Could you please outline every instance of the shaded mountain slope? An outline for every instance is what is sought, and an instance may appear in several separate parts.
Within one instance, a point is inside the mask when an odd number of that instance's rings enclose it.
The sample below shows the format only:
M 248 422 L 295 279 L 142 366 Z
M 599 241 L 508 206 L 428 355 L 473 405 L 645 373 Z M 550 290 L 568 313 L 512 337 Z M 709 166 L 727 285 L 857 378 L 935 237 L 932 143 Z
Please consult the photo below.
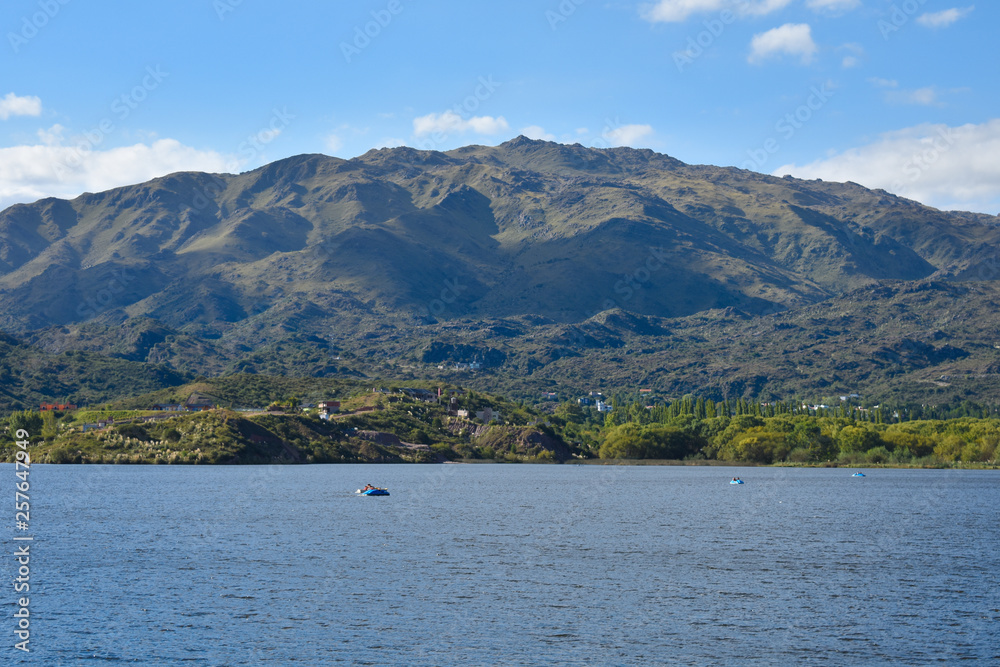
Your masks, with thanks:
M 735 169 L 691 166 L 647 150 L 599 150 L 520 139 L 495 147 L 468 147 L 444 153 L 384 148 L 347 161 L 315 154 L 289 158 L 241 175 L 175 174 L 141 184 L 64 201 L 50 199 L 0 212 L 0 301 L 3 329 L 19 333 L 86 320 L 110 310 L 129 317 L 150 316 L 179 331 L 221 337 L 249 318 L 291 300 L 315 302 L 318 314 L 335 318 L 330 298 L 357 301 L 386 318 L 486 316 L 501 317 L 540 313 L 565 322 L 581 321 L 611 305 L 654 316 L 682 316 L 734 305 L 750 312 L 771 312 L 816 301 L 881 279 L 992 278 L 999 233 L 995 217 L 946 213 L 861 186 L 774 178 Z

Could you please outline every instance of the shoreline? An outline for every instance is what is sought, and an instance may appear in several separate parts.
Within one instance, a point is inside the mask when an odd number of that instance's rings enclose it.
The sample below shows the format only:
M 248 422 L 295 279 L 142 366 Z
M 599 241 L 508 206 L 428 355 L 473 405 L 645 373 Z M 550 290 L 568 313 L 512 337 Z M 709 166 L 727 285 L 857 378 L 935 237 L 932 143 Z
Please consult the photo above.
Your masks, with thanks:
M 861 470 L 896 469 L 931 470 L 979 470 L 990 471 L 1000 470 L 1000 463 L 958 464 L 921 465 L 903 464 L 839 464 L 835 462 L 815 463 L 788 463 L 760 464 L 751 462 L 729 461 L 691 461 L 660 459 L 578 459 L 563 461 L 514 461 L 471 459 L 418 462 L 403 461 L 395 462 L 361 461 L 355 462 L 295 462 L 287 461 L 240 463 L 219 463 L 169 462 L 161 461 L 116 463 L 80 462 L 55 463 L 51 462 L 33 462 L 32 466 L 82 466 L 193 467 L 302 466 L 323 465 L 351 466 L 364 465 L 389 465 L 393 466 L 408 465 L 430 466 L 437 465 L 532 465 L 654 467 L 715 467 L 738 468 L 795 468 Z M 2 461 L 0 465 L 14 465 L 13 461 Z

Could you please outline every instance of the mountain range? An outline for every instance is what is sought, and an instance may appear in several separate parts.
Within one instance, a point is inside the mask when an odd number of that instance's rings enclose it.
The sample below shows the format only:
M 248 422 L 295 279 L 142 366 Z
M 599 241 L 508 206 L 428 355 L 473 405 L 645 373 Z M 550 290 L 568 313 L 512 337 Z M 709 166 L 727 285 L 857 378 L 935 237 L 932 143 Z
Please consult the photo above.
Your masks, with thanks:
M 0 329 L 43 356 L 78 351 L 180 373 L 210 375 L 245 372 L 322 376 L 335 375 L 421 377 L 458 373 L 472 383 L 525 395 L 598 386 L 623 390 L 645 386 L 666 394 L 816 396 L 856 390 L 903 400 L 993 400 L 1000 217 L 943 211 L 857 184 L 779 178 L 733 168 L 693 165 L 648 150 L 588 148 L 517 138 L 495 147 L 470 146 L 443 153 L 402 148 L 373 150 L 352 160 L 304 154 L 237 175 L 187 172 L 69 200 L 46 199 L 0 211 Z

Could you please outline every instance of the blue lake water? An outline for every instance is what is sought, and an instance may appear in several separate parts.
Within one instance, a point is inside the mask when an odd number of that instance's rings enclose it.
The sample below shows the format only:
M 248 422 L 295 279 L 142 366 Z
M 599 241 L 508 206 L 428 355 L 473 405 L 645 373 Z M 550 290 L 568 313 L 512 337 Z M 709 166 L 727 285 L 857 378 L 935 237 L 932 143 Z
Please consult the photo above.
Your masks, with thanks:
M 987 471 L 870 470 L 864 479 L 842 469 L 486 465 L 278 467 L 33 466 L 32 471 L 31 656 L 13 650 L 13 618 L 6 614 L 2 664 L 90 665 L 108 661 L 163 665 L 453 665 L 822 664 L 1000 664 L 1000 474 Z M 13 613 L 15 561 L 3 558 L 0 603 Z M 391 497 L 358 497 L 353 491 L 366 483 L 390 487 Z M 0 493 L 13 496 L 13 465 L 0 466 Z M 9 502 L 5 551 L 13 553 L 13 504 Z M 747 481 L 741 486 L 727 484 L 735 474 Z

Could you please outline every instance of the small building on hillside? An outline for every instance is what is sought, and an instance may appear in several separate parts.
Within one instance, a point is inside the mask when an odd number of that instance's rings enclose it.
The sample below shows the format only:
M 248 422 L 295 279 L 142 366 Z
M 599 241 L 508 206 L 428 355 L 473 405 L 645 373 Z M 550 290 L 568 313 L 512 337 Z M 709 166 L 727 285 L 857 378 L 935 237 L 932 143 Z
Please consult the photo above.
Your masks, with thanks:
M 82 425 L 82 432 L 86 432 L 90 430 L 103 430 L 115 424 L 113 418 L 109 418 L 105 420 L 101 420 L 95 423 L 88 423 Z
M 182 412 L 186 410 L 185 406 L 178 404 L 153 404 L 150 409 L 155 411 L 172 412 Z
M 436 393 L 432 391 L 424 389 L 406 388 L 400 388 L 400 392 L 414 399 L 430 403 L 438 401 L 438 397 Z
M 341 407 L 341 401 L 336 401 L 331 400 L 327 401 L 322 401 L 318 403 L 317 407 L 321 412 L 336 413 L 340 411 Z
M 596 404 L 596 409 L 597 407 L 598 412 L 611 412 L 613 408 L 610 404 L 604 402 L 599 400 Z
M 191 394 L 185 404 L 185 406 L 188 411 L 195 412 L 214 409 L 215 405 L 211 398 L 205 395 L 196 392 Z
M 476 411 L 476 418 L 488 423 L 494 421 L 499 421 L 501 417 L 500 413 L 494 411 L 491 407 L 487 407 L 480 411 Z

